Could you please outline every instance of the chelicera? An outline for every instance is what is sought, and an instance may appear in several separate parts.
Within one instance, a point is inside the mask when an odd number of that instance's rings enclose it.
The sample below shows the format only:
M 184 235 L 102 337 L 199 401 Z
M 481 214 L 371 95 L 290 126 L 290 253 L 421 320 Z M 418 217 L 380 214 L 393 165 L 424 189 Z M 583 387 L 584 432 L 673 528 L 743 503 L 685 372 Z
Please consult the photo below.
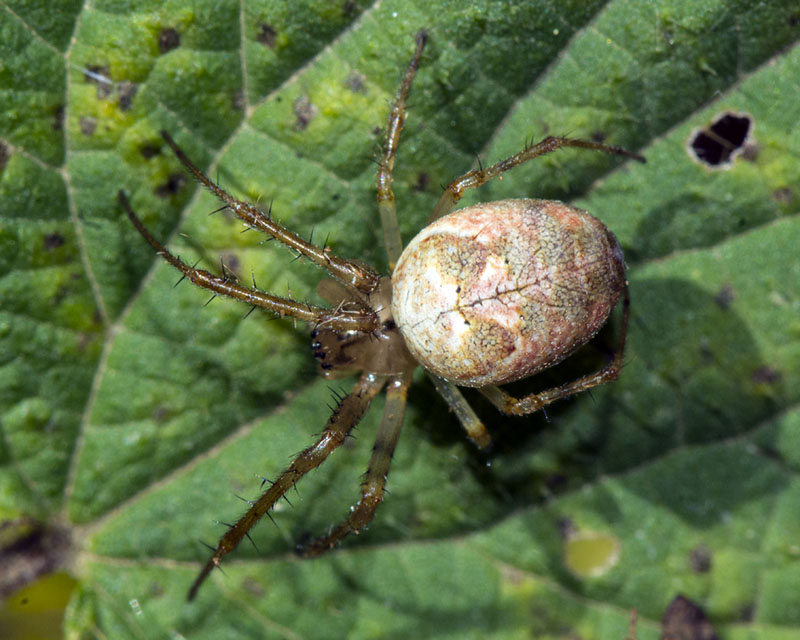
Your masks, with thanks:
M 490 446 L 490 436 L 457 387 L 475 387 L 501 411 L 508 414 L 530 414 L 556 400 L 617 378 L 621 367 L 629 313 L 629 301 L 623 256 L 615 236 L 598 220 L 586 212 L 555 201 L 525 199 L 498 201 L 454 210 L 463 193 L 531 159 L 568 146 L 622 155 L 643 162 L 645 158 L 618 147 L 563 137 L 549 137 L 485 169 L 471 170 L 448 185 L 435 207 L 430 222 L 403 250 L 391 185 L 395 158 L 406 113 L 405 104 L 426 43 L 425 32 L 416 37 L 416 48 L 389 115 L 386 140 L 377 175 L 377 200 L 391 276 L 383 275 L 361 261 L 338 258 L 328 249 L 311 244 L 250 204 L 232 197 L 196 168 L 167 133 L 161 135 L 187 169 L 248 227 L 262 231 L 326 270 L 331 277 L 320 284 L 318 293 L 332 305 L 327 308 L 273 295 L 186 264 L 152 236 L 137 217 L 123 191 L 118 195 L 134 226 L 162 257 L 196 285 L 312 326 L 312 349 L 325 376 L 361 372 L 351 392 L 340 400 L 318 440 L 300 454 L 227 531 L 191 587 L 188 599 L 192 599 L 207 576 L 250 530 L 303 475 L 320 465 L 346 438 L 384 388 L 387 400 L 357 504 L 340 524 L 298 549 L 303 556 L 315 556 L 328 550 L 348 534 L 357 533 L 369 523 L 381 502 L 392 455 L 401 432 L 408 391 L 414 369 L 421 364 L 478 448 Z M 599 371 L 546 391 L 515 399 L 497 386 L 529 376 L 561 361 L 596 334 L 621 298 L 623 306 L 619 345 L 612 361 Z

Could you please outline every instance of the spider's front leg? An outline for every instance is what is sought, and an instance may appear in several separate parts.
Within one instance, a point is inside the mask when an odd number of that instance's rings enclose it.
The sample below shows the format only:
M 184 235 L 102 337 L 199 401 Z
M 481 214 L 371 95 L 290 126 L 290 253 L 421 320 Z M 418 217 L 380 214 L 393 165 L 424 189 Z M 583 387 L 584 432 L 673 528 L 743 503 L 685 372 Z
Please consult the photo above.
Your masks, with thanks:
M 196 285 L 222 295 L 237 299 L 256 307 L 267 309 L 280 317 L 286 316 L 339 331 L 355 331 L 367 333 L 374 331 L 378 323 L 378 318 L 374 311 L 368 309 L 360 310 L 333 310 L 314 306 L 307 303 L 280 297 L 252 288 L 244 287 L 229 279 L 189 265 L 173 254 L 150 233 L 137 216 L 124 192 L 120 190 L 118 197 L 133 225 L 151 246 L 169 263 L 182 273 L 184 277 Z
M 358 503 L 351 508 L 349 517 L 335 527 L 327 534 L 308 543 L 298 545 L 298 553 L 306 557 L 317 556 L 332 548 L 342 539 L 351 533 L 357 533 L 369 524 L 382 500 L 391 460 L 402 429 L 408 390 L 412 377 L 412 370 L 398 376 L 391 378 L 387 386 L 385 409 L 361 488 L 362 494 Z
M 202 584 L 214 568 L 219 566 L 222 557 L 233 551 L 242 539 L 247 536 L 252 528 L 301 477 L 324 462 L 330 453 L 344 442 L 347 436 L 363 417 L 372 401 L 386 382 L 386 376 L 364 373 L 356 384 L 352 392 L 341 401 L 329 420 L 323 432 L 317 442 L 299 454 L 286 471 L 282 473 L 240 519 L 236 522 L 220 540 L 216 549 L 192 585 L 188 594 L 188 600 L 193 600 Z

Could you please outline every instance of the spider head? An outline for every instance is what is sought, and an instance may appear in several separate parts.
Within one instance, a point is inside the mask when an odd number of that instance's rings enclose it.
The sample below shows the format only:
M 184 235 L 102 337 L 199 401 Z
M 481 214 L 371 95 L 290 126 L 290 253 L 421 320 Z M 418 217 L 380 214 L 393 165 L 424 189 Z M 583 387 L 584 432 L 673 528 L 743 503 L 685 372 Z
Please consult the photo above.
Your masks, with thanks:
M 320 324 L 311 331 L 312 351 L 319 364 L 322 374 L 327 378 L 336 378 L 362 370 L 385 375 L 397 374 L 415 367 L 416 363 L 406 347 L 405 342 L 393 318 L 391 307 L 392 285 L 390 277 L 382 277 L 372 293 L 363 294 L 332 280 L 323 280 L 318 287 L 319 294 L 338 309 L 370 310 L 378 314 L 379 324 L 375 332 L 341 331 Z

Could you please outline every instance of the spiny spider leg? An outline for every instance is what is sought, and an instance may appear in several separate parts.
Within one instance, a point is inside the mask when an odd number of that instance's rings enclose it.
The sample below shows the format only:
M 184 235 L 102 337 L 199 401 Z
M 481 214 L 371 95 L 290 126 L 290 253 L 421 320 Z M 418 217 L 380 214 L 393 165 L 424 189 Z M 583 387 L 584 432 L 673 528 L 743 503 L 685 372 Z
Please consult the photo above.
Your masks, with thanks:
M 301 477 L 321 464 L 331 452 L 342 444 L 350 432 L 363 417 L 375 396 L 380 392 L 386 381 L 386 377 L 372 374 L 363 374 L 354 387 L 352 392 L 342 399 L 330 418 L 323 432 L 317 442 L 299 454 L 290 465 L 250 508 L 228 531 L 219 542 L 216 549 L 193 583 L 188 594 L 188 601 L 193 600 L 202 584 L 213 569 L 219 565 L 222 558 L 233 550 L 252 528 Z
M 240 285 L 206 271 L 192 267 L 171 253 L 168 249 L 152 236 L 135 213 L 125 193 L 120 190 L 118 197 L 129 218 L 138 231 L 157 252 L 194 284 L 226 296 L 241 300 L 251 305 L 262 307 L 282 317 L 287 316 L 337 330 L 369 332 L 376 330 L 378 323 L 377 313 L 370 310 L 358 311 L 346 309 L 331 310 L 301 302 L 276 296 Z
M 386 389 L 386 403 L 381 423 L 378 430 L 367 470 L 361 487 L 362 495 L 358 503 L 351 509 L 349 517 L 334 528 L 326 535 L 303 545 L 298 545 L 298 552 L 307 557 L 315 557 L 331 549 L 342 539 L 351 533 L 357 533 L 372 520 L 375 512 L 382 501 L 387 477 L 393 454 L 401 432 L 406 405 L 408 389 L 412 379 L 412 371 L 402 375 L 391 378 Z
M 398 227 L 394 195 L 391 188 L 392 174 L 400 136 L 405 120 L 405 105 L 427 38 L 427 33 L 423 30 L 416 35 L 416 49 L 404 77 L 388 119 L 386 143 L 377 176 L 377 201 L 384 237 L 385 246 L 391 274 L 403 248 L 401 235 Z
M 446 401 L 461 423 L 468 436 L 479 449 L 486 450 L 492 445 L 491 437 L 484 425 L 455 384 L 437 376 L 430 372 L 426 372 L 439 393 Z
M 234 198 L 206 176 L 200 169 L 196 167 L 166 131 L 161 131 L 161 135 L 181 162 L 195 177 L 203 185 L 215 195 L 236 215 L 252 228 L 261 230 L 328 271 L 331 276 L 363 292 L 371 293 L 377 286 L 380 275 L 367 265 L 337 257 L 324 248 L 317 247 L 284 227 L 252 205 Z
M 643 163 L 647 161 L 644 157 L 617 146 L 606 145 L 586 140 L 549 136 L 538 143 L 527 147 L 520 152 L 485 169 L 472 170 L 452 182 L 445 190 L 437 203 L 430 218 L 429 223 L 451 212 L 461 198 L 465 190 L 478 187 L 509 170 L 532 159 L 555 151 L 564 147 L 573 147 L 594 150 L 612 154 L 625 156 Z
M 477 389 L 496 406 L 498 410 L 506 414 L 522 415 L 534 412 L 557 400 L 589 389 L 593 387 L 618 378 L 621 368 L 629 321 L 630 299 L 627 283 L 623 293 L 623 306 L 619 345 L 612 361 L 607 366 L 600 370 L 558 387 L 541 392 L 531 394 L 522 398 L 515 398 L 497 386 L 490 386 Z

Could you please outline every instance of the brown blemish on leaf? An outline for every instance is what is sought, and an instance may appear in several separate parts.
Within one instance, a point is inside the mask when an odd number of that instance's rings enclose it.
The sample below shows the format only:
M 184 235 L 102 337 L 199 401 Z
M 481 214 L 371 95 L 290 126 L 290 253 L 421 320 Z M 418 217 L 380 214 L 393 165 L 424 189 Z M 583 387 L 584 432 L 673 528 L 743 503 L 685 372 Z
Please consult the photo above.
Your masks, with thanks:
M 159 197 L 166 198 L 176 194 L 183 187 L 186 182 L 186 177 L 181 173 L 172 173 L 169 177 L 166 183 L 159 186 L 155 189 L 155 194 Z
M 412 188 L 415 191 L 420 192 L 424 192 L 426 191 L 430 181 L 430 176 L 425 172 L 420 172 L 417 176 L 417 180 L 415 184 Z
M 64 115 L 65 111 L 64 109 L 64 105 L 60 105 L 54 110 L 53 118 L 52 127 L 54 131 L 59 131 L 63 130 Z
M 162 54 L 167 52 L 180 46 L 180 34 L 173 28 L 166 28 L 161 30 L 158 41 L 160 50 Z
M 354 93 L 359 93 L 366 94 L 365 84 L 366 78 L 361 72 L 353 71 L 348 76 L 345 82 L 345 86 Z
M 160 152 L 160 146 L 155 144 L 150 143 L 146 143 L 140 147 L 140 153 L 145 159 L 149 159 L 159 154 Z
M 153 411 L 151 415 L 153 421 L 158 425 L 163 424 L 168 420 L 170 416 L 170 412 L 166 407 L 162 406 L 157 406 Z
M 97 99 L 102 100 L 108 97 L 113 92 L 113 86 L 109 78 L 109 69 L 107 66 L 93 65 L 88 65 L 86 68 L 89 73 L 84 73 L 84 78 L 87 83 L 96 85 L 97 89 Z M 107 82 L 100 80 L 98 76 L 109 80 Z
M 232 105 L 235 110 L 241 111 L 245 109 L 246 105 L 246 101 L 244 92 L 242 90 L 238 90 L 233 93 L 232 98 Z
M 127 111 L 130 107 L 134 98 L 138 91 L 138 85 L 134 83 L 126 81 L 119 84 L 117 88 L 119 99 L 118 103 L 122 111 Z
M 0 171 L 4 170 L 11 155 L 8 147 L 4 143 L 0 141 Z
M 294 129 L 301 131 L 306 129 L 308 125 L 318 113 L 317 109 L 306 96 L 301 96 L 294 101 L 293 108 L 296 118 Z
M 772 193 L 772 197 L 778 204 L 785 205 L 791 205 L 795 198 L 792 189 L 789 187 L 784 187 L 774 190 Z
M 767 365 L 765 365 L 755 370 L 751 375 L 751 381 L 757 384 L 774 384 L 780 381 L 782 378 L 781 372 Z
M 241 263 L 237 255 L 232 253 L 225 253 L 220 258 L 224 266 L 225 274 L 232 275 L 234 280 L 240 280 L 240 275 Z
M 60 234 L 56 233 L 52 233 L 44 236 L 43 243 L 44 249 L 48 251 L 54 250 L 62 246 L 65 242 L 65 238 Z
M 79 125 L 81 133 L 86 136 L 91 136 L 96 129 L 97 123 L 96 119 L 88 116 L 82 116 L 79 120 Z
M 566 541 L 576 534 L 578 530 L 573 520 L 569 518 L 561 518 L 557 521 L 557 525 L 561 538 Z
M 735 292 L 730 284 L 725 284 L 720 289 L 715 296 L 714 299 L 716 303 L 721 309 L 726 310 L 728 309 L 735 298 L 736 297 Z
M 668 607 L 662 619 L 662 631 L 661 640 L 717 640 L 719 639 L 701 607 L 682 595 L 677 595 Z
M 277 33 L 275 29 L 271 25 L 264 23 L 259 23 L 259 32 L 257 36 L 257 41 L 262 44 L 272 49 L 275 45 Z
M 712 561 L 712 553 L 710 548 L 704 544 L 698 544 L 690 553 L 689 562 L 692 569 L 695 573 L 706 573 L 711 569 Z

